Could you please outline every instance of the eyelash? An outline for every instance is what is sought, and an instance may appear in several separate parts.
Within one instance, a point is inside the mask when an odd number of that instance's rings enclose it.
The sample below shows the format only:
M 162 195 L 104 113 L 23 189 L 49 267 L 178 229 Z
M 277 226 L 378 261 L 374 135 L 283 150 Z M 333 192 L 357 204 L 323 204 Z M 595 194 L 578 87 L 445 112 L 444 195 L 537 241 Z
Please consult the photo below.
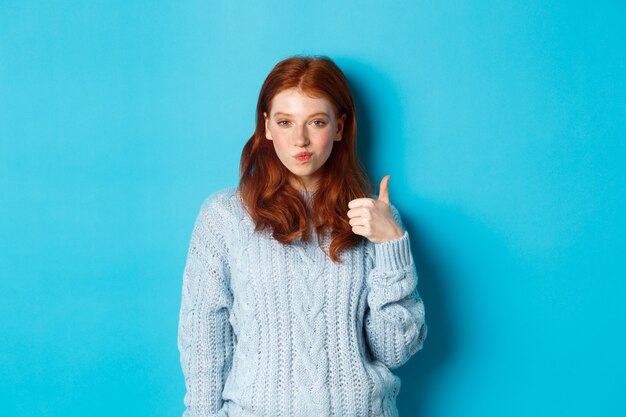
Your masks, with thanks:
M 311 122 L 316 126 L 321 127 L 326 125 L 326 122 L 322 120 L 315 120 Z M 276 123 L 280 126 L 287 126 L 290 122 L 286 120 L 281 120 Z

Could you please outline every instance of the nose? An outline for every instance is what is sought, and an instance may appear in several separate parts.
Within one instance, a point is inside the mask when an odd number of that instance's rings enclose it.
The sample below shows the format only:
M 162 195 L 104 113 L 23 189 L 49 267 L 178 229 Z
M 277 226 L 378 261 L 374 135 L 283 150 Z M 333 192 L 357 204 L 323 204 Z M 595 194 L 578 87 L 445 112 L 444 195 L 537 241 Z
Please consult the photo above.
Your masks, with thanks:
M 305 146 L 309 144 L 309 140 L 308 133 L 305 126 L 304 125 L 299 128 L 295 129 L 294 136 L 294 141 L 296 146 L 301 147 Z

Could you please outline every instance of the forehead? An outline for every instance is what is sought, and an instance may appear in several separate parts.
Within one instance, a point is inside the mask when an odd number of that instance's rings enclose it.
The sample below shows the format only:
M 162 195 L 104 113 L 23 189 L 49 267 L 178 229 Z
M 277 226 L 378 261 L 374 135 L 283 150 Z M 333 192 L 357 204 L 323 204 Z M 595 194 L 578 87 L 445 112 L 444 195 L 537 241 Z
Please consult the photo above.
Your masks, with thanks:
M 282 112 L 296 114 L 300 113 L 321 112 L 325 112 L 331 115 L 333 110 L 332 104 L 326 97 L 316 97 L 309 95 L 298 89 L 293 88 L 281 91 L 274 96 L 271 102 L 271 113 Z

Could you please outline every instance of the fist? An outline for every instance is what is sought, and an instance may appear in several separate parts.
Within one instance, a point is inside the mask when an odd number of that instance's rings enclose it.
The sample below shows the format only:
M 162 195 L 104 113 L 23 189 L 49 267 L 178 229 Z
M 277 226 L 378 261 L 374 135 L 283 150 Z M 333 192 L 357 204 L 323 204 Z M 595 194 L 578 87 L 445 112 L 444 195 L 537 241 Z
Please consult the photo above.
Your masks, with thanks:
M 389 200 L 388 190 L 389 174 L 382 179 L 380 186 L 380 191 L 378 199 L 366 198 L 362 198 L 351 200 L 348 205 L 350 210 L 347 213 L 352 230 L 356 234 L 364 236 L 373 243 L 379 243 L 400 238 L 404 233 L 400 226 L 393 217 Z

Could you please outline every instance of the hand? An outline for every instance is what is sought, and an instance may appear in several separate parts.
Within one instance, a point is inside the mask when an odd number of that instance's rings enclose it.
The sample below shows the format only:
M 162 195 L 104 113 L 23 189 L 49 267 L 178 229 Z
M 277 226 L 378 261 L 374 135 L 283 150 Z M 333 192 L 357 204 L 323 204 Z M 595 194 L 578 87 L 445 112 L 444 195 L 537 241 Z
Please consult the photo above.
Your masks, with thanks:
M 400 226 L 393 217 L 389 200 L 388 191 L 388 183 L 390 176 L 386 175 L 382 180 L 380 184 L 380 192 L 377 200 L 370 198 L 359 198 L 350 201 L 348 205 L 350 209 L 347 214 L 350 219 L 349 223 L 352 227 L 352 231 L 356 234 L 362 235 L 374 243 L 379 243 L 400 238 L 404 233 Z

